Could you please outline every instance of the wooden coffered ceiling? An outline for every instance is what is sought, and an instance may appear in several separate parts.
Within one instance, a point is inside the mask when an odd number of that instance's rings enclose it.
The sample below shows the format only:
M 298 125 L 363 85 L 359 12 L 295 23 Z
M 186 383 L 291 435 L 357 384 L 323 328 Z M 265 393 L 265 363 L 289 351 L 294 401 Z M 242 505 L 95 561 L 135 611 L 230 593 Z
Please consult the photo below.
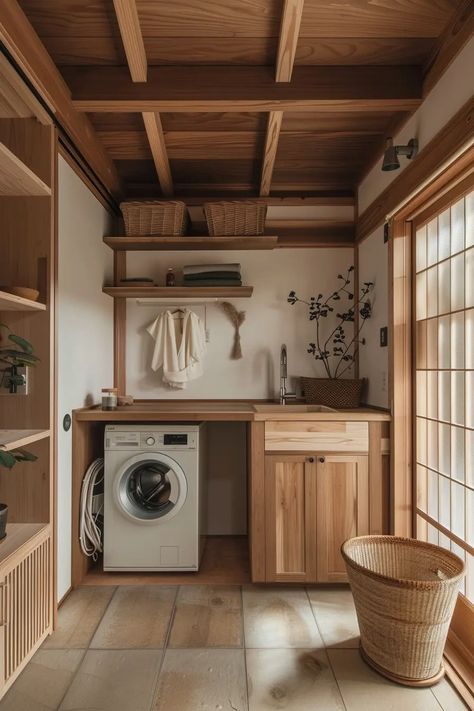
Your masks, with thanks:
M 422 102 L 423 90 L 443 71 L 472 32 L 474 2 L 454 0 L 18 0 L 21 7 L 67 83 L 75 110 L 86 114 L 117 171 L 124 196 L 275 195 L 352 195 L 363 174 L 378 157 L 385 138 Z

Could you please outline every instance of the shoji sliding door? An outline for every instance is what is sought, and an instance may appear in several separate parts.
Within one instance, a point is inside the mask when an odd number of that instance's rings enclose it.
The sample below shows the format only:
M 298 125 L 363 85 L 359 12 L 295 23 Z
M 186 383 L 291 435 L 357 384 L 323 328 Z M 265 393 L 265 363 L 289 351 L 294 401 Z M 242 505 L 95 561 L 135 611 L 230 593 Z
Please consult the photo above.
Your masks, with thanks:
M 416 427 L 414 434 L 416 466 L 416 534 L 418 538 L 435 543 L 450 549 L 466 561 L 468 572 L 461 592 L 474 604 L 474 191 L 471 184 L 470 192 L 448 195 L 417 218 L 413 225 L 415 278 L 414 291 L 414 354 Z

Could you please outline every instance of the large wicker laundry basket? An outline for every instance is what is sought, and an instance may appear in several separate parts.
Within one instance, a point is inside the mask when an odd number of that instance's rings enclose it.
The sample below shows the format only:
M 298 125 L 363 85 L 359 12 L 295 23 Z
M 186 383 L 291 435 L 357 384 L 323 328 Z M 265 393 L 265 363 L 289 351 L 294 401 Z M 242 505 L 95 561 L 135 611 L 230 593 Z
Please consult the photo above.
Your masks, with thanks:
M 364 536 L 347 540 L 340 549 L 346 565 L 359 623 L 361 637 L 360 650 L 363 657 L 373 668 L 393 681 L 410 686 L 429 686 L 440 680 L 444 674 L 442 658 L 447 635 L 464 569 L 464 562 L 451 552 L 431 544 L 412 539 L 389 536 Z

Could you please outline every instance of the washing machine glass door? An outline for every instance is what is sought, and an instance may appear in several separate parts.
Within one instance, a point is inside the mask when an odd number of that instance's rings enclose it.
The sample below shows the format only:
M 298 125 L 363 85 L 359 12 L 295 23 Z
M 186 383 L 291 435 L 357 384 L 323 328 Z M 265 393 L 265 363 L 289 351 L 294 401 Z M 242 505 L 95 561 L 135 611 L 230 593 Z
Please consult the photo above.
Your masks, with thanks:
M 123 513 L 137 522 L 150 523 L 156 523 L 168 520 L 177 514 L 186 500 L 187 484 L 185 475 L 179 464 L 171 458 L 161 453 L 146 453 L 132 457 L 126 462 L 117 474 L 115 482 L 115 501 Z

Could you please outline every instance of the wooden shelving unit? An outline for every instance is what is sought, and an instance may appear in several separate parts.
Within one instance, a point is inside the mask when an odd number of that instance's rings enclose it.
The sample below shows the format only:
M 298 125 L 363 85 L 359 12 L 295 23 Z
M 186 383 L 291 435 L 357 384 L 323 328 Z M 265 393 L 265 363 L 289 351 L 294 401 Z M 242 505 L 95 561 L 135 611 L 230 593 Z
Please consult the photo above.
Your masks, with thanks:
M 208 250 L 212 251 L 223 250 L 274 250 L 278 245 L 278 237 L 270 235 L 252 236 L 210 236 L 206 235 L 186 236 L 112 236 L 104 237 L 105 244 L 115 251 L 177 251 Z
M 233 287 L 212 287 L 207 287 L 104 287 L 103 292 L 115 298 L 157 298 L 176 299 L 199 298 L 248 298 L 252 296 L 253 291 L 253 287 L 249 286 Z
M 10 451 L 27 446 L 50 436 L 50 430 L 26 430 L 0 430 L 0 448 L 6 451 Z
M 51 196 L 51 188 L 45 183 L 6 146 L 0 142 L 0 196 Z
M 11 294 L 0 290 L 0 312 L 5 311 L 45 311 L 47 307 L 45 304 Z
M 16 555 L 20 552 L 21 548 L 30 542 L 50 524 L 44 523 L 9 523 L 6 529 L 7 534 L 6 538 L 0 541 L 0 564 L 5 562 L 9 558 Z

